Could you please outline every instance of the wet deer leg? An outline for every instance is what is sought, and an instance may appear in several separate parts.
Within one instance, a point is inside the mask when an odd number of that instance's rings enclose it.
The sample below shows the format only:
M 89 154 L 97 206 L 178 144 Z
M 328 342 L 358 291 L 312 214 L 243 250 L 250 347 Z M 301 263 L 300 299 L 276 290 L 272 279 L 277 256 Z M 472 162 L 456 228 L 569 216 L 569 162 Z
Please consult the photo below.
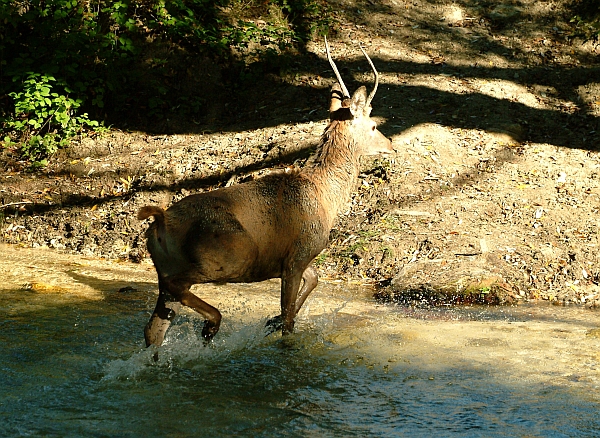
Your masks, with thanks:
M 218 331 L 220 326 L 221 319 L 221 315 L 218 309 L 210 305 L 189 291 L 191 283 L 185 280 L 181 281 L 176 279 L 169 279 L 169 292 L 183 305 L 191 308 L 200 314 L 205 318 L 204 325 L 202 332 L 202 336 L 208 343 Z
M 291 334 L 293 331 L 296 313 L 296 301 L 302 278 L 302 276 L 295 273 L 290 273 L 282 276 L 281 285 L 281 312 L 282 334 L 284 335 Z
M 210 341 L 219 330 L 221 319 L 221 315 L 218 310 L 189 291 L 191 283 L 168 278 L 158 282 L 161 292 L 157 303 L 157 307 L 146 328 L 145 332 L 147 345 L 161 345 L 164 335 L 170 324 L 176 309 L 173 304 L 180 306 L 180 304 L 191 308 L 200 314 L 205 318 L 202 335 L 206 342 Z M 180 303 L 167 303 L 165 298 L 167 294 L 162 291 L 168 292 L 168 294 L 176 299 Z
M 165 334 L 177 312 L 181 306 L 178 302 L 172 300 L 168 295 L 161 281 L 159 281 L 159 295 L 155 309 L 149 321 L 146 326 L 144 331 L 146 346 L 155 345 L 160 346 L 164 339 Z
M 302 277 L 303 283 L 301 288 L 297 295 L 295 306 L 295 312 L 294 317 L 296 316 L 309 295 L 316 286 L 318 282 L 318 276 L 316 270 L 311 265 L 303 272 Z M 267 321 L 266 326 L 268 329 L 268 335 L 283 328 L 283 322 L 282 315 L 277 315 Z
M 303 280 L 303 285 L 299 292 L 296 300 L 295 311 L 295 315 L 297 315 L 305 301 L 314 288 L 318 285 L 318 275 L 314 267 L 310 266 L 303 272 L 302 278 Z

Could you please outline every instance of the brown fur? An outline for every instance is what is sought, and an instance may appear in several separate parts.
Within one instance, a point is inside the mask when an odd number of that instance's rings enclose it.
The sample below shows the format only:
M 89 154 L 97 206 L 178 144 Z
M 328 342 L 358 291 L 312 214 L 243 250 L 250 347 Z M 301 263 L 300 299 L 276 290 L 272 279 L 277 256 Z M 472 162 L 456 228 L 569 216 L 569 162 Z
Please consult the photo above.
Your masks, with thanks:
M 338 213 L 346 204 L 357 181 L 360 155 L 393 152 L 390 141 L 378 131 L 369 116 L 370 112 L 365 88 L 361 87 L 350 99 L 341 99 L 340 86 L 333 86 L 331 103 L 331 121 L 323 135 L 320 146 L 313 160 L 300 171 L 274 173 L 257 180 L 187 197 L 165 210 L 149 205 L 140 209 L 137 217 L 142 220 L 154 216 L 154 221 L 146 232 L 147 242 L 159 279 L 159 296 L 156 308 L 145 330 L 146 343 L 160 345 L 172 318 L 180 304 L 193 308 L 206 319 L 202 334 L 207 341 L 217 333 L 221 319 L 220 312 L 190 292 L 190 286 L 199 283 L 252 282 L 281 277 L 281 315 L 272 319 L 269 324 L 287 334 L 293 331 L 294 319 L 307 297 L 317 284 L 318 276 L 311 263 L 327 244 L 330 231 Z

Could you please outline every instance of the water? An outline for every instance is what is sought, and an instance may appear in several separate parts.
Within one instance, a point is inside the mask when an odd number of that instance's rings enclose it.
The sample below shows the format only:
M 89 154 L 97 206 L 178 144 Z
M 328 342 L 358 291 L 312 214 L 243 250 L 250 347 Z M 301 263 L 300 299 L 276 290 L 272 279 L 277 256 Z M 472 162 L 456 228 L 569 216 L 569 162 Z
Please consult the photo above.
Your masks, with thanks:
M 201 320 L 187 311 L 176 319 L 163 347 L 145 349 L 142 330 L 154 306 L 155 287 L 150 281 L 132 283 L 138 291 L 118 292 L 120 285 L 105 280 L 123 267 L 97 269 L 89 265 L 68 268 L 79 285 L 96 278 L 96 296 L 62 290 L 0 289 L 0 436 L 170 436 L 334 437 L 369 436 L 499 436 L 564 437 L 600 435 L 600 360 L 599 313 L 586 309 L 531 305 L 497 308 L 475 307 L 424 310 L 376 305 L 366 292 L 343 285 L 320 285 L 299 317 L 296 334 L 284 339 L 277 335 L 265 336 L 264 322 L 277 311 L 277 282 L 221 288 L 207 287 L 206 296 L 225 314 L 222 327 L 213 344 L 205 348 L 200 338 Z

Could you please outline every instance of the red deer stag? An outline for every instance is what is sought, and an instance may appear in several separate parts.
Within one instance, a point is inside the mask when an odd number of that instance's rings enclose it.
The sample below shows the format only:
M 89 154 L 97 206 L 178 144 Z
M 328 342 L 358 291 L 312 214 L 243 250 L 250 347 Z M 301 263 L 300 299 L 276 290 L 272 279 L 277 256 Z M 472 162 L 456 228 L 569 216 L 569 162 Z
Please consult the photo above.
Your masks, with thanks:
M 338 213 L 347 203 L 359 176 L 359 156 L 393 152 L 392 143 L 376 129 L 376 123 L 370 118 L 371 102 L 378 86 L 378 73 L 365 51 L 361 48 L 375 75 L 374 90 L 367 96 L 366 88 L 362 85 L 351 98 L 330 55 L 329 44 L 325 41 L 328 59 L 338 80 L 331 92 L 330 119 L 313 161 L 298 171 L 273 173 L 256 180 L 186 197 L 165 210 L 155 206 L 142 207 L 137 216 L 141 220 L 154 216 L 154 221 L 146 231 L 147 245 L 158 275 L 159 293 L 157 305 L 145 329 L 146 345 L 161 345 L 171 321 L 180 305 L 191 307 L 206 319 L 201 334 L 207 342 L 219 331 L 221 312 L 190 292 L 191 285 L 203 283 L 256 282 L 281 277 L 281 314 L 268 322 L 272 329 L 281 329 L 284 335 L 293 332 L 295 316 L 319 280 L 311 262 L 327 246 L 329 234 Z

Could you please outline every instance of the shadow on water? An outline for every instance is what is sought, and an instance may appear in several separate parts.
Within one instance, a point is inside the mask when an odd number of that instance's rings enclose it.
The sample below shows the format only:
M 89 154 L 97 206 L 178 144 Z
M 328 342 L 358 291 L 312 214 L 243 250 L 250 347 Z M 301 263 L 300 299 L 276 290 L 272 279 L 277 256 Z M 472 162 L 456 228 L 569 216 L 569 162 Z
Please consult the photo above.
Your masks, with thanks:
M 598 315 L 597 311 L 575 305 L 567 309 L 565 306 L 544 302 L 524 302 L 517 305 L 441 305 L 435 306 L 393 305 L 391 311 L 408 318 L 421 320 L 502 322 L 508 323 L 521 322 L 547 322 L 569 324 L 576 324 L 589 329 L 597 328 L 598 322 L 594 317 Z
M 158 349 L 158 361 L 153 360 L 155 350 L 143 348 L 142 330 L 153 304 L 140 293 L 122 294 L 107 300 L 57 300 L 49 295 L 4 291 L 0 309 L 5 316 L 0 323 L 0 342 L 4 348 L 0 360 L 0 418 L 4 426 L 0 435 L 91 436 L 363 436 L 426 435 L 437 433 L 455 436 L 593 436 L 600 433 L 600 420 L 597 415 L 598 399 L 593 392 L 511 373 L 510 368 L 487 367 L 456 352 L 448 356 L 443 348 L 427 342 L 411 343 L 408 329 L 416 320 L 395 307 L 383 307 L 375 314 L 351 315 L 338 311 L 301 316 L 296 334 L 286 340 L 276 335 L 265 337 L 264 324 L 268 315 L 251 306 L 236 316 L 226 316 L 221 331 L 211 346 L 204 347 L 200 336 L 201 319 L 186 313 L 176 319 L 165 345 Z M 450 318 L 439 318 L 441 336 Z M 519 320 L 506 307 L 503 318 Z M 31 311 L 23 311 L 22 300 L 30 301 Z M 307 304 L 315 307 L 322 296 Z M 434 316 L 426 324 L 437 324 Z
M 104 299 L 112 302 L 123 301 L 127 302 L 132 296 L 136 297 L 140 295 L 140 292 L 147 292 L 157 289 L 157 282 L 144 282 L 119 279 L 118 280 L 101 278 L 95 275 L 91 275 L 83 274 L 74 270 L 69 270 L 64 273 L 69 277 L 77 284 L 85 285 L 98 291 L 102 291 Z

